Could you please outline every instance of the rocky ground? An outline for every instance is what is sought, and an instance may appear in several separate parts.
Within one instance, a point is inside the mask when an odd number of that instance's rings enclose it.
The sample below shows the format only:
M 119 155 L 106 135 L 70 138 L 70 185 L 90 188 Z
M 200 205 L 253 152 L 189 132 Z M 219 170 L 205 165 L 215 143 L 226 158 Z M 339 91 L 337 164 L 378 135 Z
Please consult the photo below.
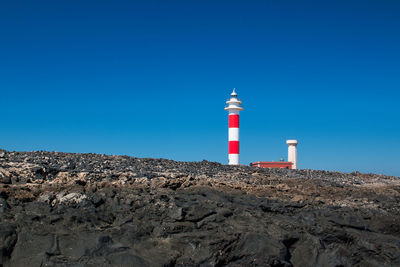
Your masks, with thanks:
M 193 163 L 158 159 L 148 159 L 90 154 L 73 154 L 50 152 L 9 152 L 0 150 L 0 265 L 5 266 L 400 266 L 400 178 L 379 175 L 355 173 L 348 174 L 335 172 L 305 170 L 263 169 L 243 166 L 234 167 L 206 161 Z

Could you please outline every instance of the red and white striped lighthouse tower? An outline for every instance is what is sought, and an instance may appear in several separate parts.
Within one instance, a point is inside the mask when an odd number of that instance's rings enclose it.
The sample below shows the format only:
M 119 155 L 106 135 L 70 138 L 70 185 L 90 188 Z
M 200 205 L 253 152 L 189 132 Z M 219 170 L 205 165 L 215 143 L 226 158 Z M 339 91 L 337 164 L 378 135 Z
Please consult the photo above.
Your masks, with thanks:
M 239 165 L 239 112 L 243 110 L 241 106 L 241 101 L 237 98 L 237 94 L 234 87 L 232 94 L 231 92 L 231 98 L 225 103 L 229 105 L 224 108 L 229 111 L 229 165 Z

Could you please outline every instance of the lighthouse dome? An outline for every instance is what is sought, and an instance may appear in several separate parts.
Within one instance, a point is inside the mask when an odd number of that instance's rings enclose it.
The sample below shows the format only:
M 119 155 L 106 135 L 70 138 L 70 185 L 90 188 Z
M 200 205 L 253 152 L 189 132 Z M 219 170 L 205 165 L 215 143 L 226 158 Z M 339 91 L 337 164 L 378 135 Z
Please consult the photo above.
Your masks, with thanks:
M 237 97 L 237 92 L 236 94 L 235 88 L 233 88 L 233 92 L 231 93 L 231 97 Z

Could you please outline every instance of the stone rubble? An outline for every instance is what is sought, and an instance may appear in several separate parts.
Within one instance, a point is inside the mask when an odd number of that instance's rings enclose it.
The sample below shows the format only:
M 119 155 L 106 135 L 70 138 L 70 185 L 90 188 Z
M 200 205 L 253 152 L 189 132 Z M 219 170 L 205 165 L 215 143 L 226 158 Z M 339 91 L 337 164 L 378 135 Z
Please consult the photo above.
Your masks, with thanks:
M 162 159 L 149 159 L 91 154 L 76 154 L 53 152 L 10 152 L 0 149 L 0 265 L 5 266 L 288 266 L 400 266 L 400 178 L 374 174 L 348 173 L 308 170 L 264 169 L 245 166 L 230 166 L 208 161 L 196 162 L 180 162 Z

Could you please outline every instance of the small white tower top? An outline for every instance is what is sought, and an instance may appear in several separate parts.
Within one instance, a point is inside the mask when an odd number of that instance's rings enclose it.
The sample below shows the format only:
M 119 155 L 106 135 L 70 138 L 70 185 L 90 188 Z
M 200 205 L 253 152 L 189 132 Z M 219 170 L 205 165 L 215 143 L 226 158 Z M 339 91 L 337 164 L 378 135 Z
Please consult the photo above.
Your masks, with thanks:
M 298 141 L 296 140 L 288 140 L 286 141 L 288 145 L 297 145 L 298 143 Z

